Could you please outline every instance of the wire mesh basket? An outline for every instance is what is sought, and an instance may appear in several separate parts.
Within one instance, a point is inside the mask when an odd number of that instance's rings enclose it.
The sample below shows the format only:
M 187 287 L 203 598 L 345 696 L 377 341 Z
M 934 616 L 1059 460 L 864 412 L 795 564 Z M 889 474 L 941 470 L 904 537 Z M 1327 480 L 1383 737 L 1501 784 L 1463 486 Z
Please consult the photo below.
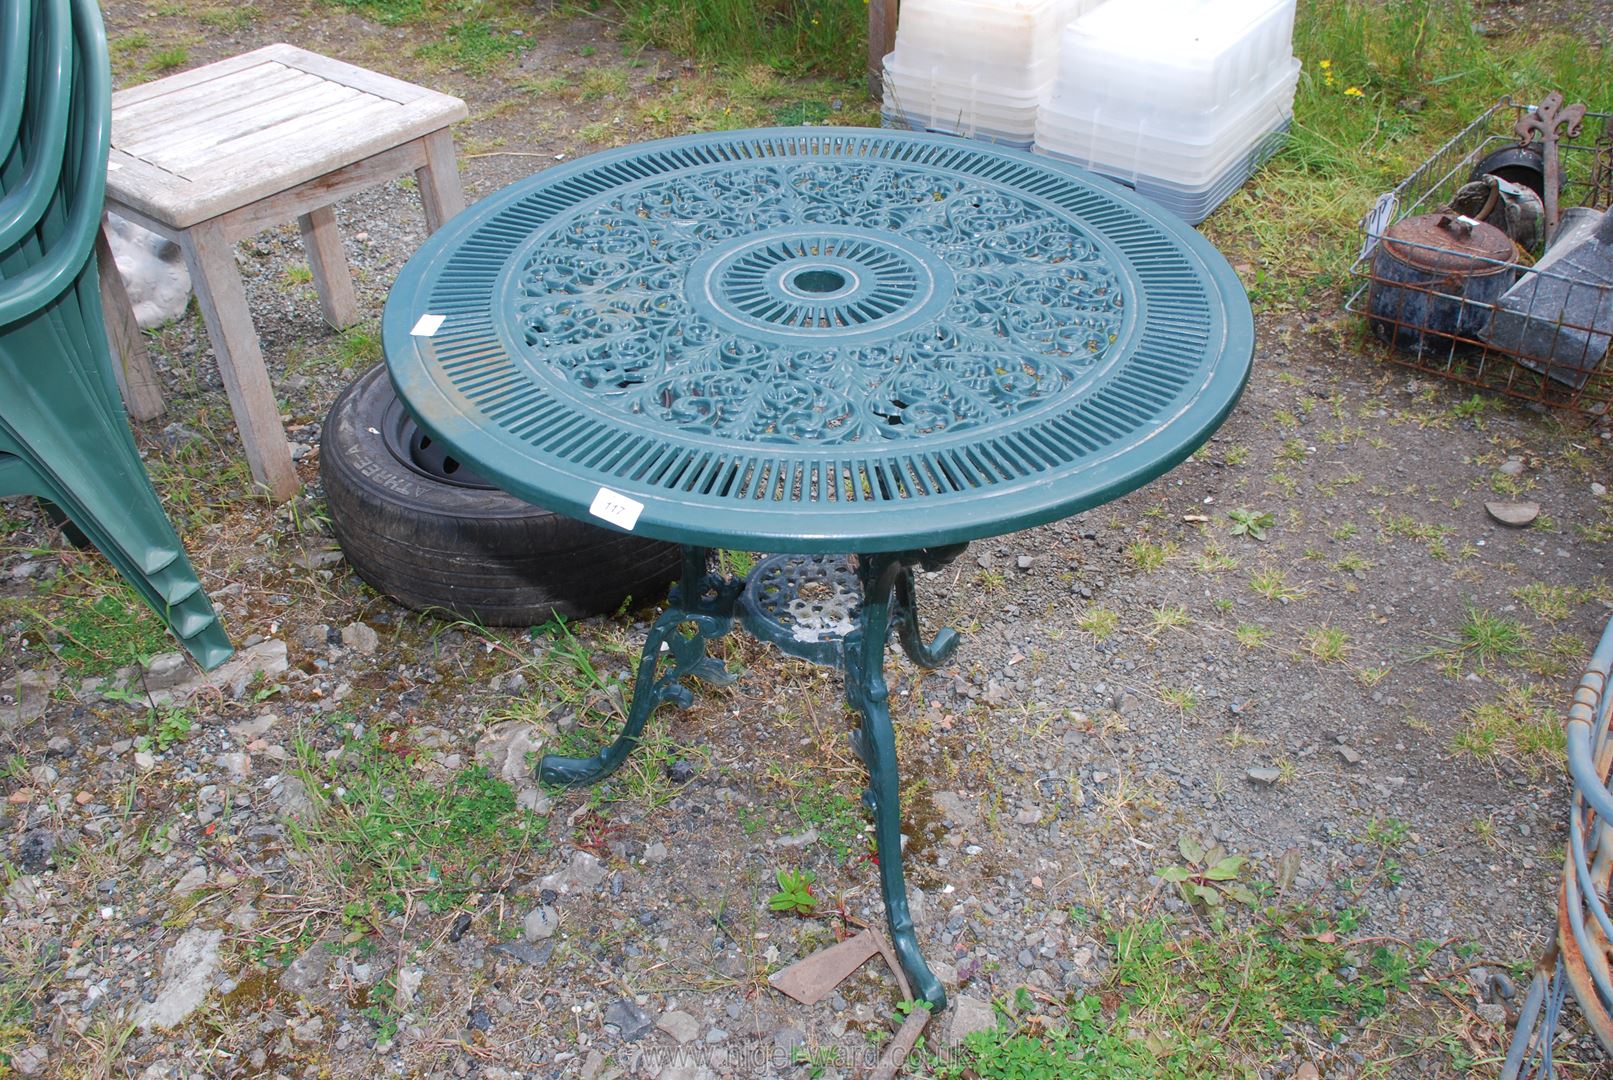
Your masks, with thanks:
M 1391 345 L 1388 358 L 1409 368 L 1545 405 L 1601 415 L 1613 408 L 1613 364 L 1607 360 L 1613 337 L 1613 274 L 1586 273 L 1565 244 L 1539 267 L 1515 244 L 1497 250 L 1426 236 L 1380 243 L 1393 225 L 1411 216 L 1435 214 L 1449 207 L 1458 189 L 1474 178 L 1474 167 L 1493 153 L 1520 143 L 1513 126 L 1534 108 L 1503 98 L 1449 141 L 1398 186 L 1380 197 L 1362 223 L 1363 244 L 1351 273 L 1361 283 L 1348 300 L 1347 309 L 1364 317 L 1374 334 Z M 1578 139 L 1560 141 L 1561 206 L 1604 209 L 1613 204 L 1613 114 L 1587 112 Z M 1595 216 L 1576 211 L 1564 215 L 1565 224 L 1576 215 L 1589 227 Z M 1453 214 L 1464 230 L 1477 224 Z

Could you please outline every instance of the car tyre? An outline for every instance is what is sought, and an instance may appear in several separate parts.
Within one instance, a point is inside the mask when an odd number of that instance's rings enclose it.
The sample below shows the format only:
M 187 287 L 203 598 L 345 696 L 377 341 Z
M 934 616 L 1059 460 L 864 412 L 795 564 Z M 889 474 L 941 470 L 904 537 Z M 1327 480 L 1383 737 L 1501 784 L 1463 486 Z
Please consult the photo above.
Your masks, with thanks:
M 320 466 L 332 527 L 345 556 L 363 581 L 409 608 L 499 626 L 536 626 L 557 617 L 578 618 L 615 611 L 626 601 L 653 602 L 662 599 L 682 568 L 678 545 L 610 531 L 533 506 L 487 483 L 419 429 L 394 392 L 383 365 L 377 365 L 349 385 L 331 406 L 321 437 Z

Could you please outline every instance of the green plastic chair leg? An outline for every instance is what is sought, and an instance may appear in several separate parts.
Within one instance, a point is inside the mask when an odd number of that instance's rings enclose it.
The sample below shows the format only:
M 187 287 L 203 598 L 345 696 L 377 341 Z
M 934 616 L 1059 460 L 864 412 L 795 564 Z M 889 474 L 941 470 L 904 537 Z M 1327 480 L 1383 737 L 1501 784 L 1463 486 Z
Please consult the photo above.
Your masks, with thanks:
M 174 540 L 175 559 L 153 572 L 134 562 L 115 537 L 72 493 L 60 488 L 24 454 L 12 453 L 19 448 L 6 434 L 0 431 L 0 495 L 31 494 L 53 503 L 112 564 L 150 607 L 162 617 L 176 637 L 202 668 L 209 670 L 221 664 L 233 650 L 193 570 Z
M 32 494 L 52 501 L 83 532 L 166 622 L 203 668 L 213 668 L 230 655 L 231 647 L 139 460 L 125 420 L 107 418 L 95 368 L 71 359 L 48 365 L 28 364 L 26 378 L 19 371 L 25 358 L 62 353 L 59 328 L 43 313 L 7 329 L 0 339 L 0 393 L 8 402 L 0 419 L 0 453 L 11 458 L 0 472 L 0 494 Z

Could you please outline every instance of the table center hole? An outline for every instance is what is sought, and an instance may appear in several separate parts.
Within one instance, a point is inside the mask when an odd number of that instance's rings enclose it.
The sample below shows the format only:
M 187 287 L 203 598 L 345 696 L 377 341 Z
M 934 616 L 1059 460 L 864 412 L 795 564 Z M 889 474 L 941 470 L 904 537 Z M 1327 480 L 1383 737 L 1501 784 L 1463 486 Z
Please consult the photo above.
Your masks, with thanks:
M 801 293 L 815 295 L 825 295 L 839 292 L 847 286 L 848 280 L 844 274 L 836 270 L 823 268 L 815 268 L 802 271 L 794 275 L 790 280 L 791 287 Z

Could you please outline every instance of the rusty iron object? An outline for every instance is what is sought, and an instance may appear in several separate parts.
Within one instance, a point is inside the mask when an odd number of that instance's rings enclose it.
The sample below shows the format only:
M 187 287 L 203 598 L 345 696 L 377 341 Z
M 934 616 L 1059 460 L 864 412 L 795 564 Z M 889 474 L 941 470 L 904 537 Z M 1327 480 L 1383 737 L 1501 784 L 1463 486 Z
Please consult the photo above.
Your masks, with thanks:
M 1543 1080 L 1554 1075 L 1551 1063 L 1555 1033 L 1566 995 L 1566 982 L 1560 950 L 1555 938 L 1536 962 L 1527 994 L 1514 1019 L 1514 1034 L 1496 1080 Z
M 1611 620 L 1600 638 L 1565 715 L 1566 756 L 1573 787 L 1569 843 L 1558 894 L 1555 939 L 1535 964 L 1534 976 L 1518 1016 L 1514 1034 L 1498 1080 L 1541 1080 L 1553 1076 L 1552 1053 L 1562 1005 L 1571 992 L 1588 1028 L 1605 1050 L 1613 1054 L 1613 919 L 1608 912 L 1607 897 L 1613 874 L 1613 791 L 1607 786 L 1613 767 L 1613 739 L 1610 735 L 1609 673 L 1613 668 L 1613 624 Z
M 1587 110 L 1584 104 L 1563 105 L 1564 99 L 1560 92 L 1552 91 L 1539 104 L 1533 112 L 1525 112 L 1516 122 L 1514 129 L 1523 147 L 1537 141 L 1541 142 L 1545 173 L 1545 228 L 1548 245 L 1556 230 L 1561 182 L 1561 166 L 1558 148 L 1559 130 L 1570 139 L 1579 136 Z
M 1509 262 L 1516 252 L 1512 241 L 1497 227 L 1467 216 L 1447 214 L 1430 214 L 1401 219 L 1387 230 L 1381 244 L 1401 262 L 1416 269 L 1451 277 L 1447 284 L 1457 284 L 1455 279 L 1498 271 L 1496 264 Z
M 894 975 L 903 1000 L 913 1000 L 912 987 L 895 951 L 886 937 L 873 927 L 865 927 L 860 933 L 817 952 L 770 976 L 768 981 L 779 991 L 804 1004 L 814 1004 L 826 997 L 840 983 L 876 953 L 882 956 Z
M 876 928 L 866 927 L 861 933 L 819 951 L 770 976 L 769 981 L 774 988 L 803 1004 L 811 1005 L 823 1000 L 843 981 L 875 954 L 882 955 L 897 981 L 904 1001 L 913 1001 L 911 985 L 890 943 Z M 929 1008 L 919 1003 L 912 1010 L 877 1062 L 869 1080 L 894 1080 L 932 1015 Z
M 908 1016 L 879 1059 L 873 1071 L 869 1076 L 869 1080 L 894 1080 L 930 1019 L 931 1013 L 928 1008 L 916 1006 Z
M 1373 331 L 1398 347 L 1418 352 L 1444 347 L 1451 337 L 1477 338 L 1490 318 L 1494 304 L 1514 282 L 1518 273 L 1512 264 L 1517 247 L 1500 228 L 1462 216 L 1427 214 L 1403 218 L 1388 228 L 1373 253 L 1368 303 Z

